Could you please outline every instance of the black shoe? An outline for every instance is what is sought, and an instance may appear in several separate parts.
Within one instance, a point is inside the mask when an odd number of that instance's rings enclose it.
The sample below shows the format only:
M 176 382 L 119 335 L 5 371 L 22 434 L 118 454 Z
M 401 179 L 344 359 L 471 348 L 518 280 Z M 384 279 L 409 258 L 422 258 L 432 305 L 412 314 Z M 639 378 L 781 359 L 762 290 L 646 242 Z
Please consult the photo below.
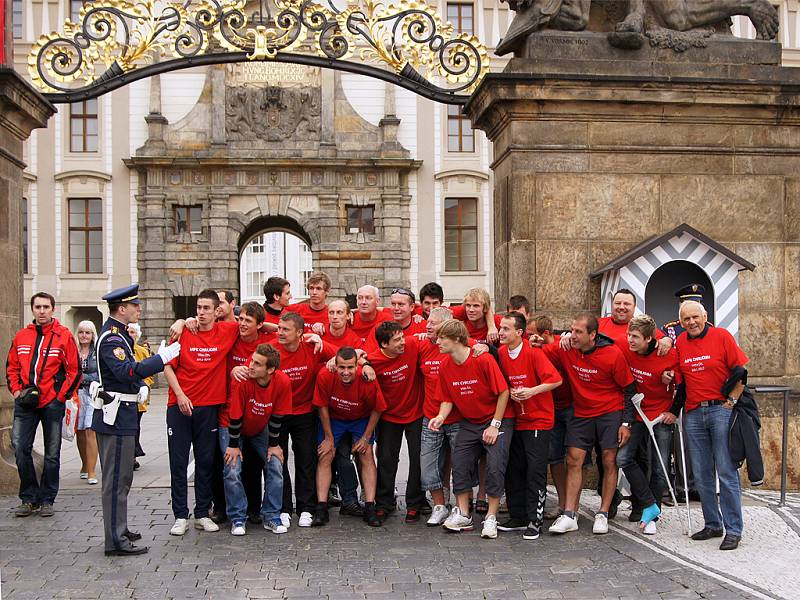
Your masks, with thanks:
M 633 508 L 630 513 L 628 517 L 628 522 L 637 522 L 641 521 L 642 515 L 642 509 L 638 508 Z
M 218 513 L 215 511 L 210 517 L 212 521 L 216 524 L 221 524 L 225 523 L 228 519 L 227 514 L 222 512 Z
M 388 517 L 389 514 L 387 510 L 382 508 L 375 508 L 375 513 L 377 517 L 381 522 L 385 521 Z
M 537 540 L 540 536 L 540 528 L 535 526 L 531 523 L 529 523 L 524 532 L 522 537 L 526 540 Z
M 742 537 L 731 534 L 726 534 L 719 548 L 724 551 L 729 550 L 736 550 Z
M 342 515 L 349 516 L 360 517 L 364 516 L 364 511 L 357 501 L 353 503 L 343 504 L 342 505 L 339 512 L 341 516 Z
M 424 515 L 428 515 L 432 514 L 432 508 L 429 502 L 425 501 L 419 508 L 419 510 L 420 514 Z
M 712 529 L 708 527 L 704 527 L 702 530 L 698 531 L 691 535 L 691 539 L 695 541 L 702 541 L 707 540 L 712 538 L 716 538 L 723 537 L 723 529 Z
M 378 516 L 374 505 L 365 507 L 363 517 L 364 521 L 371 527 L 379 527 L 383 524 L 381 520 Z
M 405 523 L 414 523 L 420 521 L 420 511 L 415 508 L 411 508 L 407 510 L 405 518 Z
M 508 519 L 497 525 L 497 529 L 501 531 L 522 531 L 526 529 L 529 522 L 513 518 L 508 518 Z
M 130 542 L 139 541 L 142 537 L 142 536 L 139 532 L 135 532 L 130 530 L 126 530 L 126 531 L 123 535 L 123 537 L 127 538 Z
M 621 503 L 623 499 L 622 495 L 619 490 L 615 490 L 614 495 L 612 499 L 611 505 L 608 512 L 608 518 L 609 520 L 613 519 L 617 516 L 618 508 Z
M 259 513 L 249 513 L 247 516 L 247 521 L 255 525 L 262 524 L 263 522 L 263 518 L 261 514 Z
M 135 460 L 133 470 L 135 471 L 140 469 L 140 464 L 137 460 L 136 462 Z
M 321 506 L 316 509 L 312 519 L 311 527 L 317 527 L 326 525 L 329 521 L 329 512 L 327 507 L 321 507 Z
M 145 546 L 136 546 L 132 545 L 125 548 L 121 548 L 110 550 L 106 550 L 105 553 L 106 556 L 133 556 L 137 555 L 146 554 L 149 550 L 149 548 Z

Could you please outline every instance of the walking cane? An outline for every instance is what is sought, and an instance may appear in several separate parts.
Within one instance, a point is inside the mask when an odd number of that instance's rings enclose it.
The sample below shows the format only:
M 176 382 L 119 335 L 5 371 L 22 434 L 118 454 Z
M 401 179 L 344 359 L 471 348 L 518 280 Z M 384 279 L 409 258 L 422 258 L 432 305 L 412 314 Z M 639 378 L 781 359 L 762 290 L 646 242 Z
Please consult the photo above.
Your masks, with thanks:
M 691 535 L 692 526 L 691 521 L 690 505 L 688 480 L 684 442 L 683 427 L 682 423 L 685 410 L 681 409 L 678 419 L 678 429 L 681 451 L 682 471 L 684 486 L 686 508 L 688 529 L 687 535 Z
M 641 407 L 642 400 L 644 399 L 644 394 L 638 393 L 631 398 L 634 407 L 638 413 L 646 427 L 650 436 L 666 481 L 673 501 L 676 506 L 679 505 L 667 470 L 654 433 L 654 426 L 662 421 L 661 415 L 654 420 L 649 420 Z

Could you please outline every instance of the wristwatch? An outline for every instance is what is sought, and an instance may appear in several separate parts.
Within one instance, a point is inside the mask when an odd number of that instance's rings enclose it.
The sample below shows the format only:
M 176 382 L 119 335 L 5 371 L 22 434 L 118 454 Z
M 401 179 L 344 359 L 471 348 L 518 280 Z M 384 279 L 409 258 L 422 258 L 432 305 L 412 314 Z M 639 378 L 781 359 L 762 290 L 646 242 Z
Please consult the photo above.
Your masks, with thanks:
M 495 419 L 493 419 L 490 424 L 491 426 L 496 428 L 498 429 L 500 428 L 502 424 L 501 420 Z
M 629 429 L 631 428 L 631 423 L 627 422 L 623 422 L 622 425 L 623 426 Z

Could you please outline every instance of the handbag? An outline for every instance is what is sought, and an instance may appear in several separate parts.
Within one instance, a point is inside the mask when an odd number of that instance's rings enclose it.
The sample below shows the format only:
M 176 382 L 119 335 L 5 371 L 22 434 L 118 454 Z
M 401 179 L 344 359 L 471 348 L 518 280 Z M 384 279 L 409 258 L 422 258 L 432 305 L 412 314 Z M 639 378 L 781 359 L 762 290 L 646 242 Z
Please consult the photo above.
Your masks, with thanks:
M 27 386 L 23 387 L 15 401 L 21 409 L 32 410 L 38 407 L 40 396 L 40 392 L 39 387 L 35 384 L 30 384 Z M 50 349 L 53 343 L 54 333 L 52 333 L 38 376 L 37 381 L 41 380 L 49 355 Z

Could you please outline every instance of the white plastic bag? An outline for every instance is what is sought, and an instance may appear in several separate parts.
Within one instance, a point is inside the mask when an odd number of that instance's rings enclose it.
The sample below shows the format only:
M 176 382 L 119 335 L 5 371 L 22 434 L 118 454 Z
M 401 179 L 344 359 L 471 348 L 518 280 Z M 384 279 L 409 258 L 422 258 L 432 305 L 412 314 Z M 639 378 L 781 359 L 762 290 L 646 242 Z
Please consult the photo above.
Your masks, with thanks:
M 65 403 L 65 409 L 64 416 L 62 420 L 61 434 L 63 439 L 67 441 L 73 441 L 76 433 L 77 423 L 79 412 L 79 405 L 74 398 L 70 398 Z

